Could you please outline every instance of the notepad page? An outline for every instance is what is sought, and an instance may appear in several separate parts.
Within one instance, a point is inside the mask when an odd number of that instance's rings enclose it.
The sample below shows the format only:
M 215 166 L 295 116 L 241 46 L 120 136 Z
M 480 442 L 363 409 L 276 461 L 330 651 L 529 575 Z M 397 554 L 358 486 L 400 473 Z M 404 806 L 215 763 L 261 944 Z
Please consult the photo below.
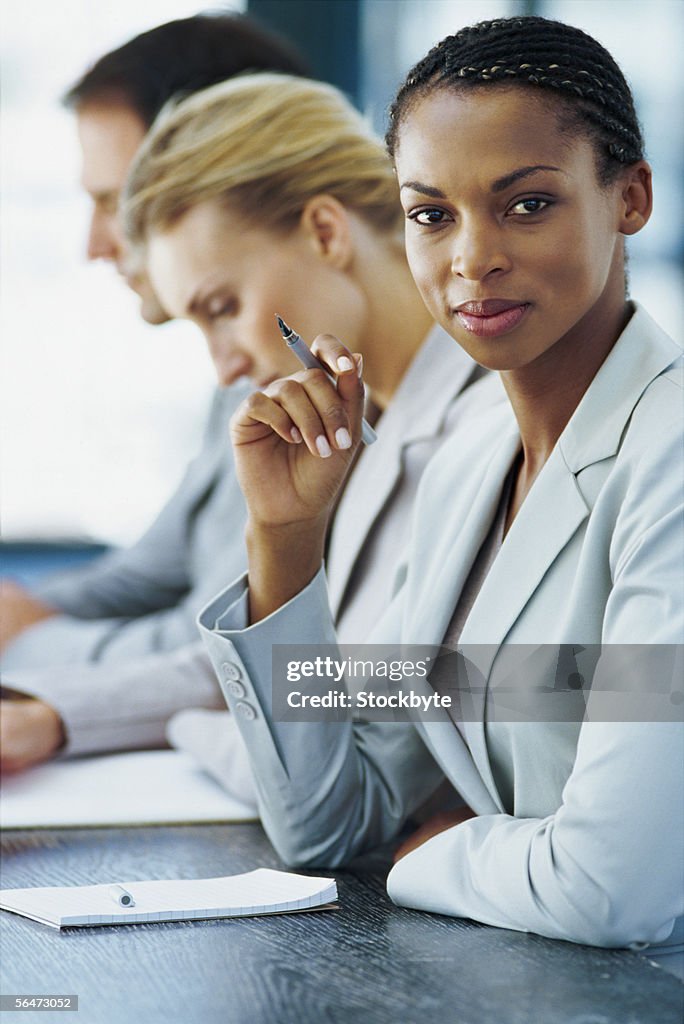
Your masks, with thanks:
M 278 913 L 310 909 L 328 904 L 337 899 L 335 879 L 306 876 L 266 869 L 258 869 L 245 874 L 206 879 L 184 880 L 118 881 L 134 898 L 136 906 L 129 908 L 120 907 L 108 888 L 113 882 L 101 885 L 37 888 L 0 891 L 0 907 L 57 927 L 154 922 Z

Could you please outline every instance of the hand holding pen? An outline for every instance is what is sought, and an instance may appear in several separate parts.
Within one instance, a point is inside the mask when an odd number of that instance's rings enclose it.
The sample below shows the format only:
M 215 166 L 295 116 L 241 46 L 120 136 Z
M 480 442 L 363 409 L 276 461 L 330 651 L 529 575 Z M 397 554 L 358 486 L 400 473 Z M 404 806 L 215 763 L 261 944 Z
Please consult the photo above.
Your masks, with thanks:
M 311 369 L 318 368 L 325 370 L 325 366 L 321 363 L 305 343 L 302 338 L 287 325 L 280 316 L 275 315 L 284 340 L 288 346 L 297 357 L 305 368 Z M 362 428 L 362 442 L 368 446 L 377 440 L 377 434 L 364 417 L 361 424 Z
M 360 440 L 364 390 L 360 376 L 361 356 L 352 354 L 337 338 L 321 334 L 311 347 L 319 365 L 269 384 L 263 391 L 257 391 L 244 401 L 232 418 L 231 429 L 236 467 L 248 509 L 247 537 L 249 561 L 251 621 L 257 621 L 298 592 L 315 574 L 321 563 L 329 515 Z

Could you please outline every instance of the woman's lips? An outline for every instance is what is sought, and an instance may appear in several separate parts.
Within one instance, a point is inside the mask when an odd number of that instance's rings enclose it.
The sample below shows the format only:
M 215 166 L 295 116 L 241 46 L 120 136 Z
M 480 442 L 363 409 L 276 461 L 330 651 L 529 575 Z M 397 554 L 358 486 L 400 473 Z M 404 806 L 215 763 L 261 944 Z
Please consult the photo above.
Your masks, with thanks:
M 505 333 L 518 326 L 530 307 L 530 303 L 512 303 L 508 300 L 487 300 L 480 302 L 467 302 L 462 304 L 455 311 L 462 326 L 471 333 L 479 337 L 495 337 Z

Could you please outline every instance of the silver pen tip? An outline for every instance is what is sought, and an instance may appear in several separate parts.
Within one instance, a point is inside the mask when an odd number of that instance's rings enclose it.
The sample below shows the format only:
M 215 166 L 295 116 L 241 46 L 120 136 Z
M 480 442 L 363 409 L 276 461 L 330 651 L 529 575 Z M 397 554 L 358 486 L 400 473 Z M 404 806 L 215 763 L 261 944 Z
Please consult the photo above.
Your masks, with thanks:
M 289 336 L 294 332 L 290 329 L 280 316 L 276 314 L 276 318 L 281 332 L 284 336 Z

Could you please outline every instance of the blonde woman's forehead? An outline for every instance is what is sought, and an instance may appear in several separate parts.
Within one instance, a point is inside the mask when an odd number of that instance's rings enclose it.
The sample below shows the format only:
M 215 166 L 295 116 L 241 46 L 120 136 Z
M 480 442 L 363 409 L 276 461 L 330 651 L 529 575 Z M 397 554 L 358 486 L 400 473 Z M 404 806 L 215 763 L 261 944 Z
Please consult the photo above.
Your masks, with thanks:
M 198 204 L 184 214 L 171 227 L 151 231 L 147 246 L 147 268 L 155 289 L 168 310 L 178 317 L 185 317 L 193 314 L 200 303 L 217 287 L 238 289 L 247 271 L 247 266 L 269 259 L 275 251 L 282 252 L 283 239 L 269 228 L 249 222 L 240 211 L 225 207 L 214 199 Z

